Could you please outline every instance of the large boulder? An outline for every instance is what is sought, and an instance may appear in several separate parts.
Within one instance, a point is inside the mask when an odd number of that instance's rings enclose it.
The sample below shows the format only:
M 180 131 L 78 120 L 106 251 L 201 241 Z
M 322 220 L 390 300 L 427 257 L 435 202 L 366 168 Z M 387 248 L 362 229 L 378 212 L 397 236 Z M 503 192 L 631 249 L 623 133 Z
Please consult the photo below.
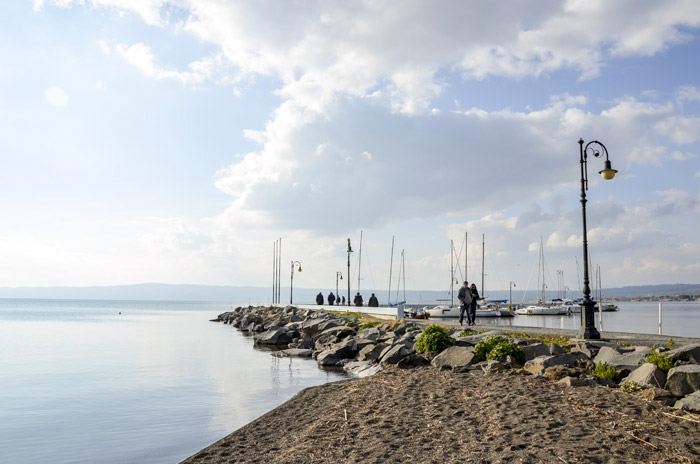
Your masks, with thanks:
M 580 352 L 573 352 L 564 354 L 548 356 L 541 356 L 526 362 L 524 368 L 528 372 L 534 375 L 543 375 L 545 371 L 548 367 L 562 365 L 576 367 L 576 363 L 588 361 L 588 356 Z
M 302 334 L 310 337 L 314 337 L 317 334 L 327 329 L 332 327 L 341 326 L 342 324 L 338 319 L 330 316 L 326 316 L 324 317 L 319 317 L 307 320 L 302 323 L 299 329 Z
M 552 344 L 536 343 L 534 344 L 521 346 L 525 356 L 525 361 L 528 361 L 540 356 L 548 356 L 555 355 L 564 354 L 564 350 L 558 344 Z
M 673 368 L 669 371 L 666 384 L 666 389 L 678 396 L 685 396 L 694 392 L 700 390 L 700 365 L 694 364 L 689 364 Z
M 401 344 L 399 344 L 391 347 L 384 351 L 380 357 L 379 362 L 383 364 L 397 364 L 404 358 L 416 352 L 412 349 L 408 348 Z
M 566 346 L 570 352 L 574 352 L 579 351 L 585 353 L 590 359 L 594 359 L 599 352 L 601 348 L 606 347 L 613 349 L 621 353 L 624 352 L 634 351 L 631 349 L 627 349 L 613 343 L 600 341 L 582 340 L 577 340 L 567 344 Z
M 349 336 L 356 336 L 356 331 L 354 328 L 346 326 L 335 326 L 330 328 L 329 328 L 322 331 L 319 336 L 328 335 L 333 335 L 339 339 L 343 339 Z
M 687 345 L 671 350 L 665 353 L 674 361 L 683 361 L 688 362 L 694 364 L 700 364 L 700 344 L 693 345 Z
M 453 346 L 448 348 L 435 357 L 431 362 L 432 366 L 440 370 L 453 370 L 459 372 L 466 370 L 471 366 L 479 362 L 478 361 L 473 354 L 473 349 L 461 346 Z
M 622 380 L 621 385 L 628 383 L 636 383 L 642 386 L 664 388 L 667 376 L 665 372 L 656 365 L 649 363 L 644 363 L 643 365 L 631 372 L 629 376 Z
M 318 354 L 316 359 L 319 366 L 338 366 L 343 360 L 356 358 L 357 350 L 355 339 L 350 339 L 334 345 Z
M 409 368 L 423 366 L 430 364 L 428 360 L 419 354 L 414 352 L 401 359 L 396 365 L 400 368 Z
M 633 351 L 621 352 L 614 348 L 610 347 L 602 347 L 593 360 L 596 364 L 604 362 L 617 369 L 626 369 L 630 371 L 634 370 L 646 362 L 646 356 L 651 352 L 651 348 L 647 347 L 636 347 Z
M 364 338 L 373 340 L 376 342 L 381 335 L 383 335 L 383 331 L 381 329 L 374 327 L 370 327 L 359 331 L 357 334 L 358 338 Z
M 273 345 L 277 346 L 286 345 L 290 343 L 293 338 L 294 337 L 284 329 L 279 327 L 272 327 L 264 332 L 255 335 L 254 339 L 256 344 L 267 345 Z
M 674 407 L 677 409 L 681 409 L 688 410 L 694 412 L 700 412 L 700 391 L 697 391 L 688 395 L 683 398 L 675 403 Z
M 354 361 L 344 364 L 343 369 L 350 374 L 357 377 L 361 378 L 369 376 L 384 370 L 384 366 L 367 361 Z
M 381 355 L 388 346 L 383 343 L 379 343 L 375 345 L 370 345 L 366 346 L 360 350 L 358 357 L 358 361 L 363 361 L 378 362 Z

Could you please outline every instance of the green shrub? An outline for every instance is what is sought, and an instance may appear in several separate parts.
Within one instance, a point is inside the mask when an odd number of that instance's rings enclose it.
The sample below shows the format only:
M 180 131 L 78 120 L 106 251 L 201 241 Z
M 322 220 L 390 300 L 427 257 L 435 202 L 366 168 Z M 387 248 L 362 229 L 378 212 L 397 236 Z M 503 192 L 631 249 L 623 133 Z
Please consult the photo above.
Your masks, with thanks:
M 668 350 L 673 350 L 675 345 L 674 340 L 671 338 L 670 337 L 668 341 L 666 344 L 666 348 L 670 349 Z
M 457 337 L 462 337 L 469 336 L 477 334 L 477 332 L 469 330 L 470 329 L 465 329 L 457 335 L 459 336 Z
M 611 380 L 615 382 L 619 381 L 621 377 L 619 372 L 612 366 L 608 365 L 607 362 L 601 362 L 597 363 L 591 373 L 592 375 L 605 380 Z
M 378 321 L 369 321 L 362 324 L 358 327 L 358 331 L 363 330 L 369 328 L 373 328 L 380 324 L 380 322 Z
M 533 335 L 527 333 L 513 332 L 506 332 L 506 334 L 512 337 L 531 339 L 535 339 L 547 344 L 553 344 L 564 345 L 569 342 L 570 338 L 569 337 L 559 336 Z
M 448 335 L 445 329 L 434 324 L 427 327 L 416 339 L 416 351 L 421 353 L 430 351 L 439 353 L 446 349 L 454 344 L 454 340 Z
M 633 393 L 642 390 L 643 388 L 639 383 L 632 381 L 633 382 L 628 382 L 623 385 L 622 387 L 623 391 L 629 393 Z
M 668 371 L 672 368 L 676 367 L 677 363 L 673 361 L 668 354 L 664 353 L 660 353 L 656 351 L 653 351 L 646 356 L 646 362 L 650 363 L 655 365 L 664 371 Z
M 511 356 L 520 362 L 524 362 L 524 353 L 521 348 L 516 345 L 503 336 L 494 335 L 485 340 L 480 341 L 476 346 L 474 350 L 474 354 L 476 358 L 482 361 L 487 359 L 492 360 L 497 360 L 506 356 L 509 355 Z

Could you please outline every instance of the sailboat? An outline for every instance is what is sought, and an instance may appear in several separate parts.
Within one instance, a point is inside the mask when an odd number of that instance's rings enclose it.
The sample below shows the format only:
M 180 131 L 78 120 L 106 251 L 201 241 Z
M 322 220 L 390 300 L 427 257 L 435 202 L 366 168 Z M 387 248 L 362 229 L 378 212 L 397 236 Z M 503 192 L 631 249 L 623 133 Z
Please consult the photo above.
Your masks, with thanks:
M 454 241 L 451 239 L 451 261 L 450 280 L 451 278 L 450 287 L 450 304 L 442 304 L 429 308 L 423 308 L 424 312 L 431 318 L 459 318 L 460 306 L 455 306 L 454 301 L 454 285 L 455 281 L 454 272 Z
M 530 305 L 516 310 L 516 314 L 521 315 L 558 315 L 567 314 L 567 309 L 563 306 L 546 305 L 545 294 L 546 285 L 545 282 L 545 277 L 543 245 L 543 241 L 541 237 L 540 244 L 538 271 L 542 278 L 542 282 L 541 295 L 536 305 Z
M 481 280 L 482 284 L 481 286 L 482 296 L 483 300 L 481 305 L 477 306 L 475 313 L 475 317 L 501 317 L 502 314 L 500 308 L 496 302 L 492 302 L 485 299 L 484 294 L 485 293 L 484 286 L 484 270 L 485 248 L 485 236 L 486 235 L 482 234 L 482 271 Z

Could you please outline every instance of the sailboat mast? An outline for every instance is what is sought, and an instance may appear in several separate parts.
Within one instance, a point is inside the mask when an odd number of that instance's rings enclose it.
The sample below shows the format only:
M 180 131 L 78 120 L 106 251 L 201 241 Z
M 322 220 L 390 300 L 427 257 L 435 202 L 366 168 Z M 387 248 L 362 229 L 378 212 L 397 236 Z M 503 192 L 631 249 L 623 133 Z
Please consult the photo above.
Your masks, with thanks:
M 390 305 L 391 285 L 392 275 L 393 265 L 393 261 L 394 241 L 394 236 L 392 236 L 392 245 L 391 250 L 390 269 L 389 284 L 388 293 L 388 305 Z
M 540 256 L 541 260 L 542 282 L 542 293 L 541 300 L 543 304 L 545 301 L 545 287 L 546 289 L 545 280 L 545 266 L 544 262 L 543 245 L 543 240 L 541 236 Z
M 403 300 L 405 303 L 406 299 L 405 278 L 406 274 L 405 269 L 405 258 L 404 249 L 402 249 L 401 256 L 402 263 L 403 279 Z M 397 297 L 397 301 L 398 303 L 398 299 Z
M 360 241 L 358 259 L 358 282 L 357 291 L 359 294 L 360 290 L 360 279 L 361 263 L 361 259 L 363 231 L 361 229 L 361 234 Z
M 467 274 L 467 265 L 468 245 L 468 232 L 465 232 L 465 269 L 464 280 L 467 281 L 468 281 Z
M 454 306 L 454 242 L 455 241 L 451 240 L 451 283 L 450 287 L 451 299 L 451 306 Z
M 481 295 L 483 298 L 484 294 L 484 267 L 485 247 L 485 234 L 482 234 L 482 263 L 481 284 Z

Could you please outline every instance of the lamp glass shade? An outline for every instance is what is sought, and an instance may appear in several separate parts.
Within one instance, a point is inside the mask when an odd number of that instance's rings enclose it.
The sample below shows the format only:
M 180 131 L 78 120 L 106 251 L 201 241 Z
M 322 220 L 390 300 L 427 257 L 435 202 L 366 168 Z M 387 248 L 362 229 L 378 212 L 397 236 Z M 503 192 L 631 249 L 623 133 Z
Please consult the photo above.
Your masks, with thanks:
M 601 170 L 599 173 L 601 174 L 602 178 L 606 180 L 610 180 L 614 178 L 615 174 L 619 171 L 612 169 L 611 164 L 609 160 L 605 160 L 605 169 Z

